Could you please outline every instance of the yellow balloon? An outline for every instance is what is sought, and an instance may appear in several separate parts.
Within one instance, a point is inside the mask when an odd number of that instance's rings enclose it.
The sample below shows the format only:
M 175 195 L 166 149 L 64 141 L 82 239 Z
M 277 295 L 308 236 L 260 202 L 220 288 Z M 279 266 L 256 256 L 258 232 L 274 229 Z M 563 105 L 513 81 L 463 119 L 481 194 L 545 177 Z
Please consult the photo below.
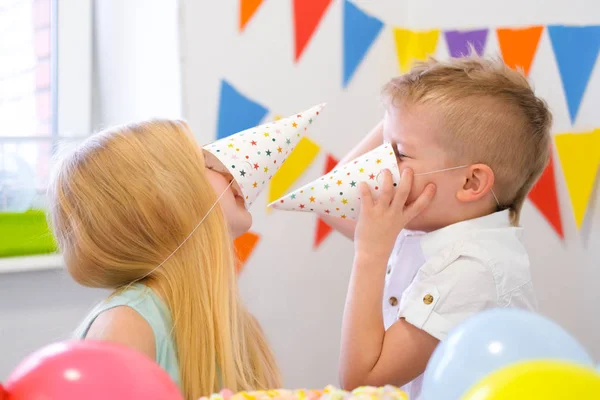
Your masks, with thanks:
M 537 360 L 514 364 L 501 369 L 487 376 L 477 383 L 461 400 L 577 400 L 600 399 L 600 373 L 591 368 L 567 362 L 542 360 Z

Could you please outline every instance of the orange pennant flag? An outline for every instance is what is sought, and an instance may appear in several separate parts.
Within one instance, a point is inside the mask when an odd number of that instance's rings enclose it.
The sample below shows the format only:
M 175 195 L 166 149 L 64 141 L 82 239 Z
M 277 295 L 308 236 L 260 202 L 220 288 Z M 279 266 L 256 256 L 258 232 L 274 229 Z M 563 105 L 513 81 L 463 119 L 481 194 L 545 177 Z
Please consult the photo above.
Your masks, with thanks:
M 258 243 L 260 239 L 260 235 L 256 233 L 252 232 L 248 232 L 237 238 L 234 242 L 235 250 L 237 258 L 236 263 L 236 272 L 239 273 L 241 272 L 245 264 L 254 250 Z
M 509 67 L 514 69 L 521 68 L 526 76 L 529 74 L 530 68 L 537 49 L 544 26 L 534 26 L 527 28 L 501 28 L 497 29 L 497 35 L 502 56 L 504 61 Z
M 239 7 L 240 12 L 239 17 L 240 15 L 240 21 L 239 32 L 243 31 L 245 27 L 248 22 L 252 17 L 260 5 L 262 4 L 263 0 L 240 0 L 240 9 Z

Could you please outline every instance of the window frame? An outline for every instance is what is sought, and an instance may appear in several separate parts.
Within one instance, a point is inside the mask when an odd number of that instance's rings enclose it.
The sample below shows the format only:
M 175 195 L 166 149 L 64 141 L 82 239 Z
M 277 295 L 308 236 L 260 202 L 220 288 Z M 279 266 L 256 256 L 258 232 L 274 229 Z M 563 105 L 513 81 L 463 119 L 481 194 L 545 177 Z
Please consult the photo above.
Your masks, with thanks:
M 55 146 L 59 141 L 80 139 L 90 134 L 92 121 L 93 41 L 93 0 L 51 0 L 51 24 L 52 30 L 51 53 L 52 64 L 51 68 L 52 78 L 51 83 L 52 111 L 51 136 L 0 137 L 0 140 L 20 140 L 51 141 Z M 64 264 L 61 254 L 50 254 L 47 255 L 24 256 L 0 258 L 0 274 L 63 268 Z

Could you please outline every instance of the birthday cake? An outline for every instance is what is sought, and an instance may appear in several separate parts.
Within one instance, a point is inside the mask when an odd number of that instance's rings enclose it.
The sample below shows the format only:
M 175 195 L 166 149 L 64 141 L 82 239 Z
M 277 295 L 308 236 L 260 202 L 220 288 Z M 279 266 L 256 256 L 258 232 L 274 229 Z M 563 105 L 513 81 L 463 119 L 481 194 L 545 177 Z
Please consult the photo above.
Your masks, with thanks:
M 331 386 L 318 390 L 308 390 L 302 389 L 290 390 L 286 389 L 255 391 L 233 393 L 225 391 L 206 397 L 201 398 L 200 400 L 408 400 L 408 395 L 396 387 L 390 385 L 381 387 L 372 387 L 368 386 L 360 387 L 352 391 L 347 391 Z

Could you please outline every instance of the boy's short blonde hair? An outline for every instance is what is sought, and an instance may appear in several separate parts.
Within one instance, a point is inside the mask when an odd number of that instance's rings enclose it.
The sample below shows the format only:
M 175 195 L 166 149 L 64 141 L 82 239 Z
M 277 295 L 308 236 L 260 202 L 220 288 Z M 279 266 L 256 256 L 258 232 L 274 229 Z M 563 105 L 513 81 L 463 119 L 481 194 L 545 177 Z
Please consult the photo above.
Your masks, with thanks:
M 518 225 L 522 206 L 526 197 L 543 172 L 550 158 L 552 116 L 546 103 L 536 95 L 525 76 L 520 72 L 511 69 L 498 59 L 482 58 L 474 56 L 441 61 L 431 58 L 427 61 L 418 63 L 406 74 L 392 79 L 383 88 L 384 100 L 393 105 L 400 103 L 407 106 L 427 104 L 440 109 L 445 132 L 439 143 L 448 149 L 450 157 L 458 163 L 484 163 L 493 170 L 495 177 L 494 190 L 503 209 L 510 208 L 512 224 Z

